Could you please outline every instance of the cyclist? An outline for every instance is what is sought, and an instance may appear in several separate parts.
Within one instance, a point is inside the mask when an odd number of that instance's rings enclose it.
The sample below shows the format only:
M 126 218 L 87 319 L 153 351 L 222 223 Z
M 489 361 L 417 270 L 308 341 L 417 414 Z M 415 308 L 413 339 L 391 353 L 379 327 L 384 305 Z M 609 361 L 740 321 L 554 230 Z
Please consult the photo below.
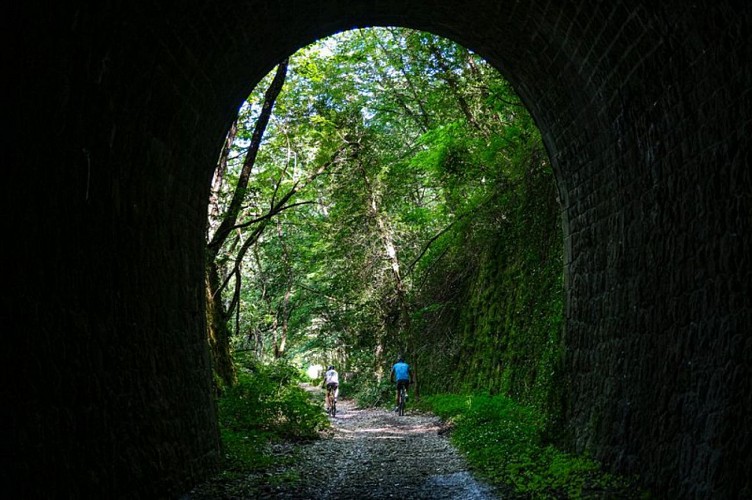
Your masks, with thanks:
M 335 366 L 330 365 L 325 373 L 324 380 L 324 384 L 326 388 L 327 392 L 326 397 L 327 411 L 331 411 L 330 410 L 332 406 L 332 402 L 330 399 L 333 395 L 333 401 L 335 404 L 337 402 L 338 392 L 338 374 L 334 367 Z
M 405 387 L 406 394 L 413 376 L 412 372 L 408 364 L 404 362 L 404 357 L 400 355 L 397 362 L 392 367 L 390 373 L 390 381 L 394 383 L 396 379 L 396 406 L 395 410 L 397 410 L 399 406 L 399 392 L 401 387 Z

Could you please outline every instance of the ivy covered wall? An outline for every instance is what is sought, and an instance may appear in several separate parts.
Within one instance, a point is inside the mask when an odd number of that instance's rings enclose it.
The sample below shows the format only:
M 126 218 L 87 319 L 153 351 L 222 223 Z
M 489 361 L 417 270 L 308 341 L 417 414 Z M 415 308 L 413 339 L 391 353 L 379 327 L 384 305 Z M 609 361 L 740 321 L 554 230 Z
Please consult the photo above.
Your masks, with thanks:
M 443 265 L 434 267 L 421 299 L 423 307 L 416 314 L 412 339 L 413 357 L 422 393 L 453 391 L 502 393 L 555 413 L 556 377 L 557 363 L 561 355 L 561 333 L 563 326 L 563 274 L 561 218 L 552 171 L 543 161 L 538 164 L 510 186 L 484 211 L 465 224 L 460 237 L 446 253 Z

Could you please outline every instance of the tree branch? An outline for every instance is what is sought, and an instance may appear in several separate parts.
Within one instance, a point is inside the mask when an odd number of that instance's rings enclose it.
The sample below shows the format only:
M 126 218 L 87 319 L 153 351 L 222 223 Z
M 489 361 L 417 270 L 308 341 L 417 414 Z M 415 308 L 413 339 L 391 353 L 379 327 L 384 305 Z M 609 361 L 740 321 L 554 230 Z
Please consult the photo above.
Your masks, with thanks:
M 217 229 L 208 245 L 210 255 L 216 255 L 235 225 L 242 203 L 245 198 L 250 175 L 256 159 L 266 127 L 272 112 L 275 101 L 280 93 L 286 77 L 288 62 L 287 58 L 279 64 L 273 80 L 265 94 L 261 111 L 255 125 L 249 149 L 244 161 L 243 165 L 234 194 L 224 218 Z
M 459 215 L 447 226 L 432 237 L 425 243 L 421 252 L 409 265 L 405 274 L 406 276 L 410 274 L 415 266 L 425 254 L 433 243 L 452 228 L 456 223 L 474 213 L 480 208 L 490 202 L 491 196 L 476 206 L 472 210 Z

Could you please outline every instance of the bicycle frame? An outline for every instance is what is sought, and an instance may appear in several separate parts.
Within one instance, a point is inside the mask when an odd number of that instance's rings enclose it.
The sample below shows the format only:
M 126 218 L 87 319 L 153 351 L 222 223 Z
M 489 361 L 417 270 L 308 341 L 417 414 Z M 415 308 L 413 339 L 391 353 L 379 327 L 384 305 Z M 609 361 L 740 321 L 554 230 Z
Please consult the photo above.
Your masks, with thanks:
M 399 416 L 404 416 L 404 411 L 406 396 L 406 388 L 402 385 L 399 390 L 398 413 Z
M 334 396 L 334 391 L 331 387 L 327 386 L 326 400 L 327 400 L 327 411 L 333 418 L 336 414 L 336 402 Z

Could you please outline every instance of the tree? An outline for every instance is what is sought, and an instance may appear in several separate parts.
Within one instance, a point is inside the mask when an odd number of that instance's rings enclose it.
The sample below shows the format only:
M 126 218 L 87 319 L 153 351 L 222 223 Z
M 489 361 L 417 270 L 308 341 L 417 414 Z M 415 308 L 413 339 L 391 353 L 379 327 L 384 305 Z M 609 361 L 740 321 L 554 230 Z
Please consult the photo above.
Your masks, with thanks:
M 287 71 L 288 61 L 284 60 L 278 67 L 264 98 L 260 115 L 256 122 L 250 146 L 246 154 L 238 180 L 227 208 L 220 215 L 218 202 L 220 187 L 227 169 L 227 160 L 232 143 L 237 133 L 237 124 L 233 124 L 228 135 L 216 172 L 210 208 L 214 216 L 209 227 L 214 228 L 207 245 L 207 287 L 208 336 L 212 352 L 214 370 L 225 384 L 232 385 L 235 379 L 234 367 L 230 358 L 228 322 L 229 316 L 237 303 L 240 283 L 240 273 L 236 265 L 231 272 L 236 277 L 236 290 L 231 304 L 227 307 L 222 301 L 222 291 L 228 280 L 222 280 L 222 262 L 218 260 L 219 252 L 233 230 L 237 229 L 238 218 L 247 193 L 249 180 L 275 101 L 283 86 Z M 247 248 L 248 242 L 258 238 L 265 227 L 265 223 L 258 226 L 242 246 Z

